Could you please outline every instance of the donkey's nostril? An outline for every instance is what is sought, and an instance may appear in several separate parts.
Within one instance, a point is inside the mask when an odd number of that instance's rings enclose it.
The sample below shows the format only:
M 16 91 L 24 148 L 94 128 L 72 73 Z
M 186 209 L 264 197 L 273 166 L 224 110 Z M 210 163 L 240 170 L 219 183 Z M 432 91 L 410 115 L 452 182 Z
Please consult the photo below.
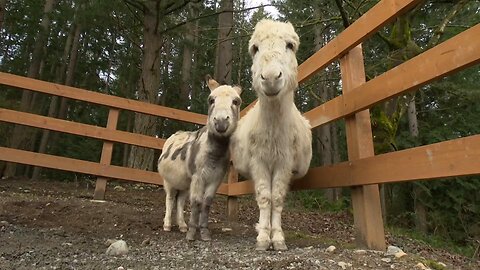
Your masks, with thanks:
M 277 77 L 277 79 L 281 78 L 282 74 L 282 73 L 281 71 Z
M 266 79 L 264 77 L 262 73 L 261 75 L 261 79 L 264 80 Z

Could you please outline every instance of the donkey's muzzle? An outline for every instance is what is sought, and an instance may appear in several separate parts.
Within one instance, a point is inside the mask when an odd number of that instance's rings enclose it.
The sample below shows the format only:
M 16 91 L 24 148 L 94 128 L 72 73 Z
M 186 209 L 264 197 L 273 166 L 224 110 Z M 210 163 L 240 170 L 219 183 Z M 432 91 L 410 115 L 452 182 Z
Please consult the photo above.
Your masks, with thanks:
M 230 122 L 229 121 L 229 116 L 225 117 L 227 118 L 214 118 L 214 122 L 215 130 L 219 133 L 224 133 L 228 130 Z

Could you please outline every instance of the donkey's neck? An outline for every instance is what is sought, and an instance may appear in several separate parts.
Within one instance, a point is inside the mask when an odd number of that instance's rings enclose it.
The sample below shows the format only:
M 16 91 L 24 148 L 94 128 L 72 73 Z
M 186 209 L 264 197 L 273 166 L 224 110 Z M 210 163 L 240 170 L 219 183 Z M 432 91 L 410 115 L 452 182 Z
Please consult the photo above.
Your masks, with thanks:
M 230 137 L 220 136 L 217 135 L 212 132 L 208 131 L 207 137 L 207 141 L 208 149 L 207 148 L 208 155 L 211 159 L 218 160 L 228 157 L 228 152 L 230 140 Z
M 273 98 L 273 99 L 266 97 L 259 97 L 258 102 L 260 117 L 263 121 L 274 122 L 283 121 L 287 119 L 285 118 L 290 116 L 292 107 L 294 107 L 293 91 L 286 94 L 280 98 Z

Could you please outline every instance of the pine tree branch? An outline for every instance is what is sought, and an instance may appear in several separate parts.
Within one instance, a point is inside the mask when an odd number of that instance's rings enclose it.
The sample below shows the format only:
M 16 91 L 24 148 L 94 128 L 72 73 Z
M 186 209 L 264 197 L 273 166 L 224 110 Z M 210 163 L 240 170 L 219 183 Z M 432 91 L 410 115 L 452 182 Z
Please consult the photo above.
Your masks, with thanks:
M 465 0 L 461 0 L 457 2 L 457 3 L 450 11 L 439 26 L 438 27 L 436 31 L 434 31 L 434 35 L 431 38 L 427 46 L 427 48 L 431 48 L 437 45 L 440 40 L 441 36 L 443 35 L 448 24 L 466 4 L 469 1 Z
M 342 0 L 335 0 L 335 2 L 339 10 L 342 20 L 344 28 L 347 28 L 350 24 L 347 13 L 342 4 Z
M 199 16 L 195 18 L 189 19 L 179 23 L 171 27 L 169 27 L 161 31 L 160 34 L 164 34 L 165 33 L 173 30 L 186 24 L 187 23 L 210 17 L 226 12 L 240 13 L 259 8 L 271 6 L 279 6 L 281 5 L 273 4 L 264 4 L 266 5 L 261 5 L 253 7 L 251 7 L 239 10 L 231 9 L 233 10 L 223 10 L 203 15 Z

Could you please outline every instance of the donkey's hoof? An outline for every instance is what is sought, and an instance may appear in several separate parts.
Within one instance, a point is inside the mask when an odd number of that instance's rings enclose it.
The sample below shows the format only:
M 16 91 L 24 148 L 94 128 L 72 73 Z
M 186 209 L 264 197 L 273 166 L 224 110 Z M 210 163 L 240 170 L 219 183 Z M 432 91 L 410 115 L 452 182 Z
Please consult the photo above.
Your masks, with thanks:
M 184 226 L 186 227 L 179 227 L 179 231 L 183 233 L 187 232 L 188 231 L 188 227 Z
M 265 251 L 269 249 L 271 244 L 269 241 L 257 241 L 256 246 L 256 251 Z
M 171 231 L 171 226 L 165 226 L 164 224 L 163 229 L 165 231 L 169 231 L 167 232 Z
M 211 239 L 211 234 L 209 230 L 210 229 L 204 228 L 200 230 L 200 234 L 201 240 L 206 241 L 210 241 Z
M 195 240 L 196 230 L 197 229 L 189 229 L 186 235 L 186 239 L 189 241 L 193 241 Z
M 279 251 L 281 251 L 288 250 L 287 245 L 286 247 L 285 241 L 275 241 L 274 240 L 273 245 L 274 250 Z

